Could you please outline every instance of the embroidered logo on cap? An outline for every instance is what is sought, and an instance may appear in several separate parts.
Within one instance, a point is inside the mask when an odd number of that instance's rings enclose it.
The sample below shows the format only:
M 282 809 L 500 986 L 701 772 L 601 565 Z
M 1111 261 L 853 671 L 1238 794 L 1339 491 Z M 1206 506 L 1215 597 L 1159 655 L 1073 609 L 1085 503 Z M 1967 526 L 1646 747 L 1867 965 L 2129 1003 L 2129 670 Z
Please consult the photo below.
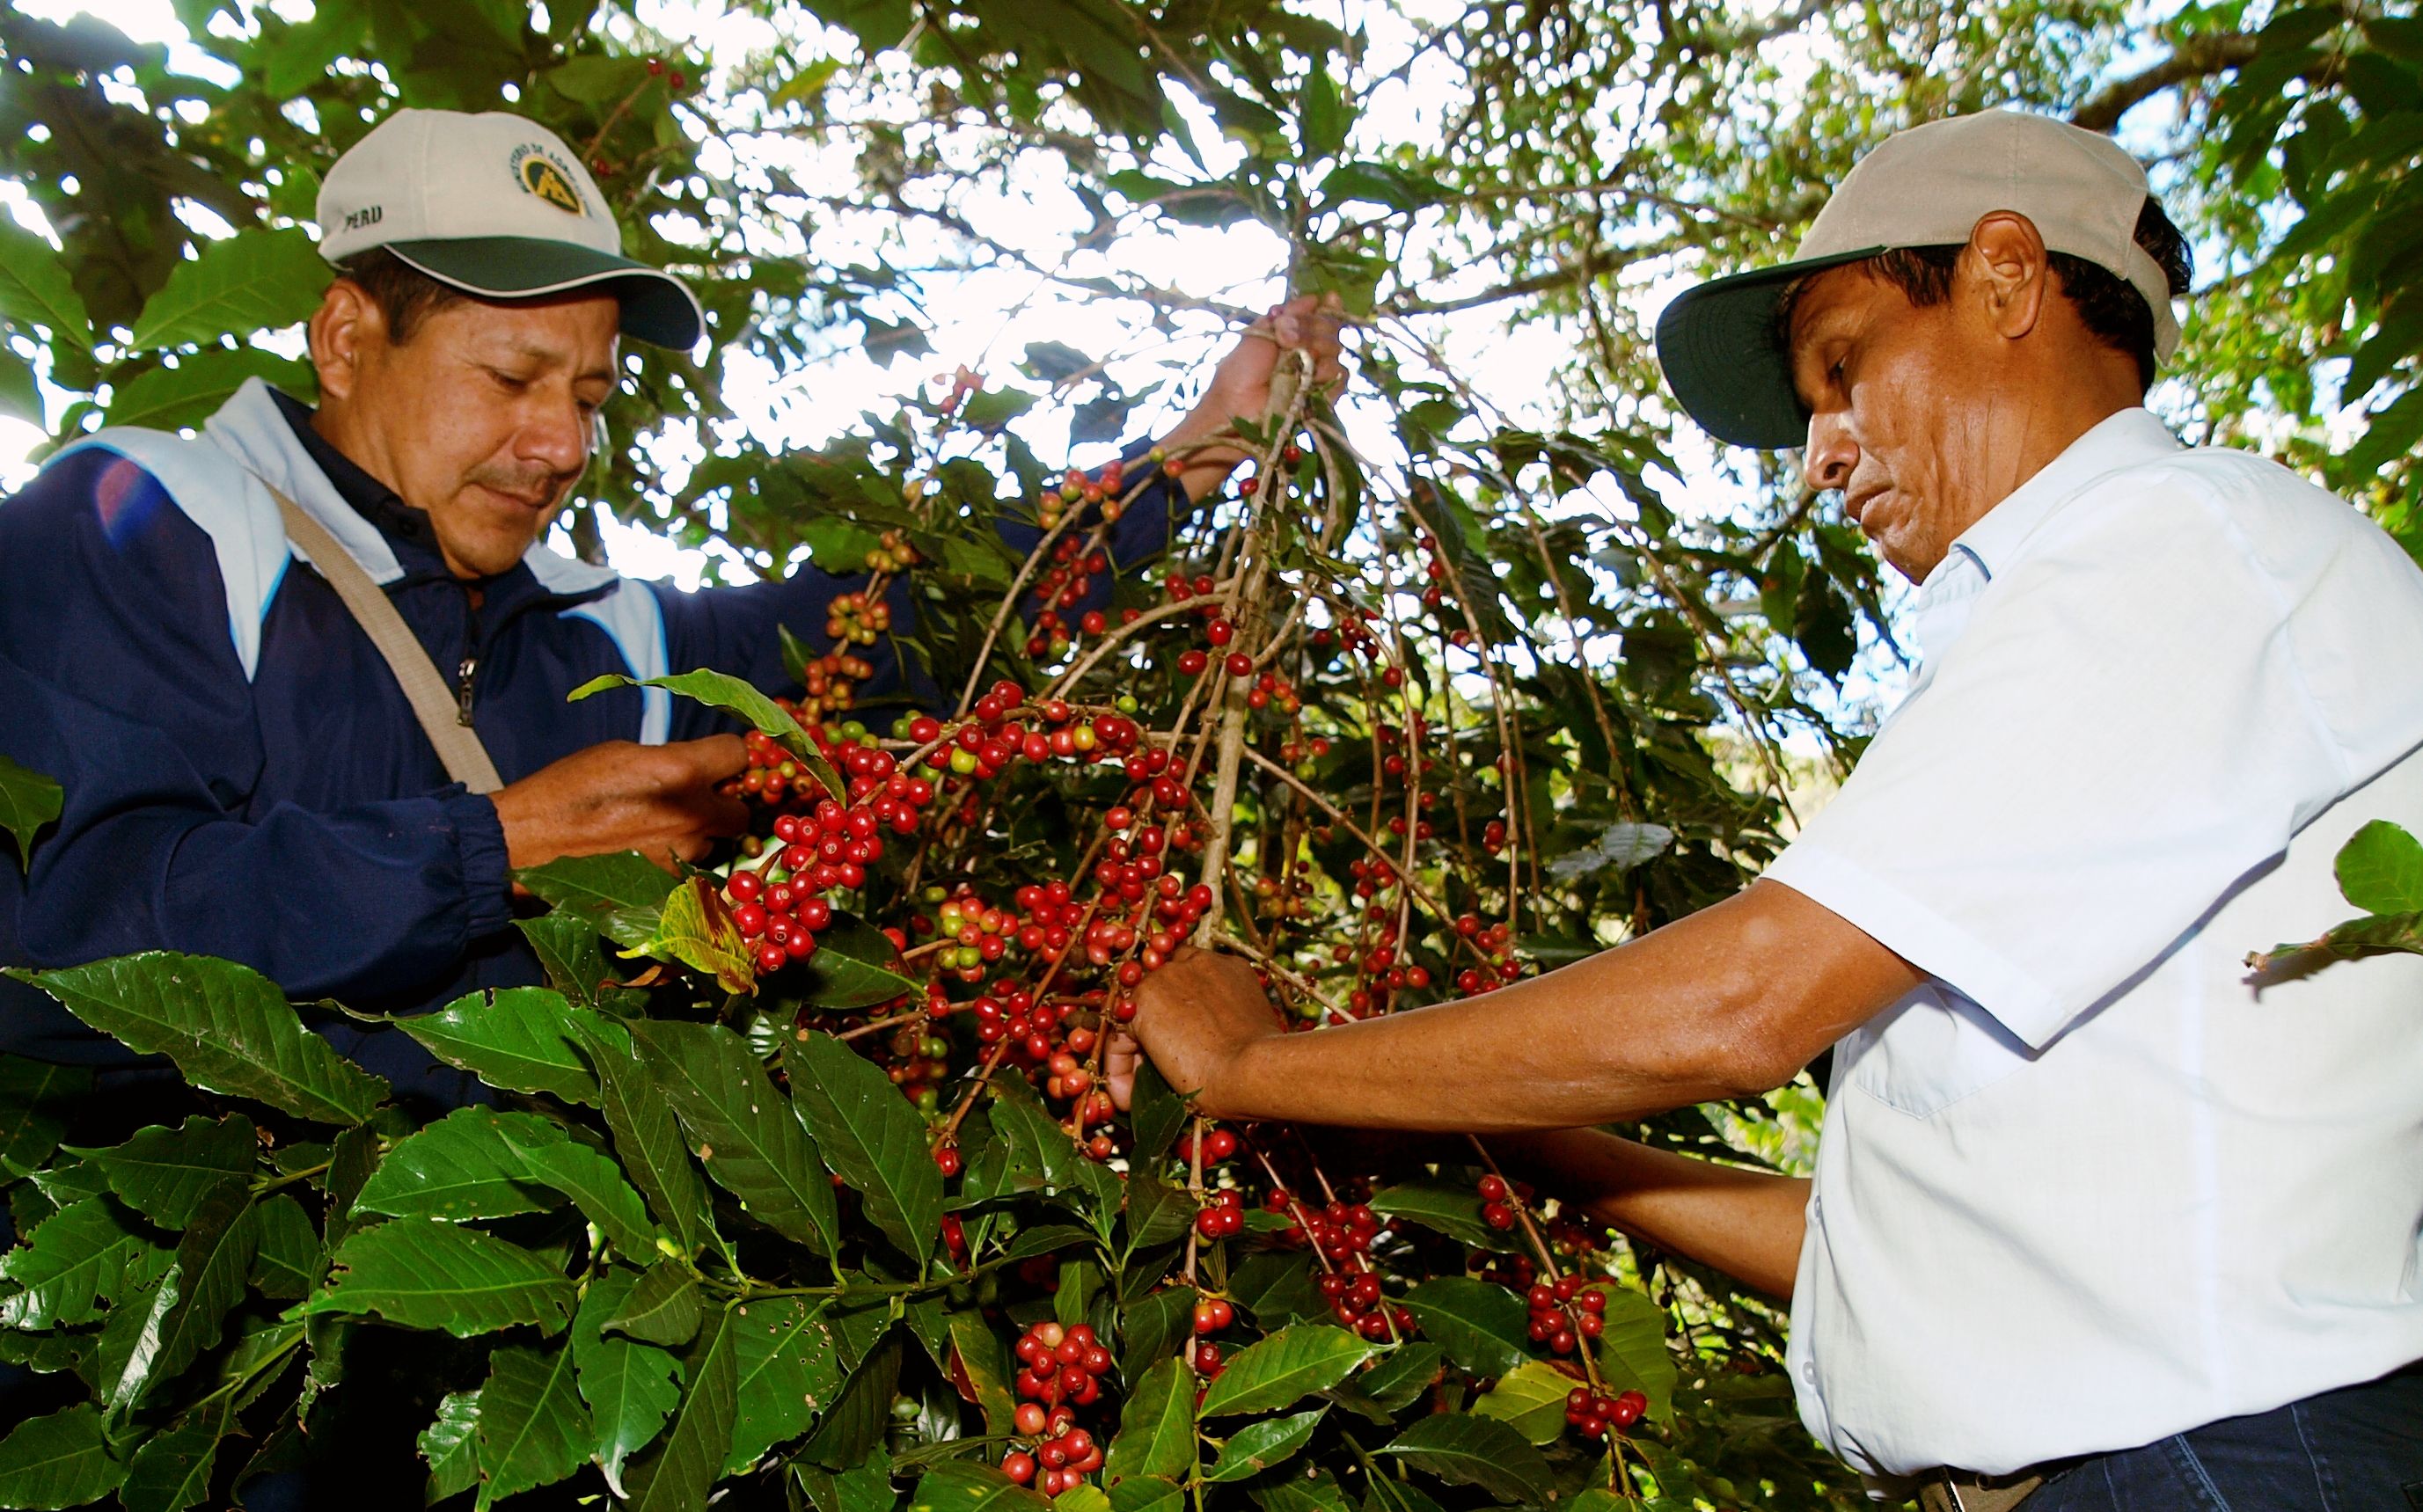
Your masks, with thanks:
M 550 204 L 574 214 L 586 214 L 586 208 L 569 172 L 552 159 L 543 147 L 532 144 L 516 149 L 509 162 L 517 181 L 525 191 Z

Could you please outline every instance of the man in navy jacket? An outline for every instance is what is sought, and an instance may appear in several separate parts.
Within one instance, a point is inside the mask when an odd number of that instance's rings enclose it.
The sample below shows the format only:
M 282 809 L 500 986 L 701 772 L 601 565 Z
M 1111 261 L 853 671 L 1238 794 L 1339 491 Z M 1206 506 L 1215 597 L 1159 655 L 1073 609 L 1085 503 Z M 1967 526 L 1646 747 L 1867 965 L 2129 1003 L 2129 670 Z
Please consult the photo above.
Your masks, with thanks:
M 687 350 L 705 334 L 697 302 L 676 278 L 621 257 L 619 229 L 577 157 L 546 130 L 513 115 L 399 111 L 330 169 L 319 208 L 323 252 L 339 270 L 309 328 L 320 408 L 248 383 L 192 439 L 114 428 L 66 448 L 0 516 L 0 751 L 65 785 L 65 812 L 22 869 L 0 870 L 0 963 L 59 966 L 155 947 L 225 956 L 261 969 L 293 996 L 412 1013 L 477 988 L 540 982 L 538 964 L 513 923 L 513 868 L 626 849 L 694 858 L 743 821 L 712 789 L 743 766 L 742 745 L 706 708 L 627 688 L 569 704 L 567 692 L 604 671 L 643 676 L 710 666 L 772 690 L 786 685 L 778 626 L 820 643 L 827 605 L 863 582 L 802 566 L 783 581 L 684 594 L 568 559 L 536 543 L 585 468 L 624 336 Z M 280 491 L 328 529 L 383 588 L 467 710 L 506 785 L 490 796 L 451 783 L 393 675 L 329 584 L 292 552 L 275 501 Z M 1239 344 L 1167 445 L 1186 449 L 1262 409 L 1280 345 L 1310 345 L 1324 373 L 1336 370 L 1336 323 L 1300 299 Z M 104 1065 L 126 1057 L 38 993 L 0 982 L 0 1051 Z M 396 1032 L 334 1028 L 330 1038 L 409 1095 L 453 1103 L 472 1088 Z M 1162 482 L 1120 518 L 1110 545 L 1122 571 L 1163 547 L 1170 505 Z M 1176 485 L 1199 496 L 1242 459 L 1232 449 L 1201 447 Z M 896 658 L 878 654 L 872 693 L 931 694 Z M 894 624 L 911 623 L 914 602 L 895 583 Z M 1006 521 L 1003 537 L 1022 552 L 1037 533 Z

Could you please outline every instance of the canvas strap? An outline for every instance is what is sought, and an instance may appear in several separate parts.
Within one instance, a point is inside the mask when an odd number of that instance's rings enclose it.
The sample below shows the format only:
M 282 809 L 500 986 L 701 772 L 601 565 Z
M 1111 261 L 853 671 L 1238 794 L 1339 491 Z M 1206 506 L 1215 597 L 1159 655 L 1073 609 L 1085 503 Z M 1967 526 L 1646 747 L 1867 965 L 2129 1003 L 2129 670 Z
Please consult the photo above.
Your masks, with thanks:
M 282 492 L 263 480 L 279 508 L 287 535 L 331 587 L 388 665 L 451 778 L 474 794 L 494 793 L 503 785 L 488 752 L 428 654 L 388 596 L 336 537 Z

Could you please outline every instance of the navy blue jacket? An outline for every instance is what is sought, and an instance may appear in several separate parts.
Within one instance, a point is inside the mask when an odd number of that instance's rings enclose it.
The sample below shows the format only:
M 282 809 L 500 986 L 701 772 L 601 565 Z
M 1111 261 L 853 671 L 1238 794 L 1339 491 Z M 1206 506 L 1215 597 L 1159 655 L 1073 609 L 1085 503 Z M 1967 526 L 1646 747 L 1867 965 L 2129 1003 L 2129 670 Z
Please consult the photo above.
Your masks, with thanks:
M 570 689 L 608 671 L 643 676 L 713 666 L 772 691 L 797 691 L 782 664 L 778 625 L 821 646 L 827 605 L 864 582 L 802 566 L 788 580 L 687 593 L 619 576 L 539 546 L 511 571 L 468 586 L 449 575 L 422 516 L 347 461 L 309 428 L 309 411 L 254 381 L 189 440 L 135 429 L 105 431 L 63 451 L 0 512 L 0 752 L 64 784 L 65 814 L 35 845 L 29 872 L 0 862 L 0 963 L 55 967 L 156 947 L 231 958 L 263 971 L 297 1000 L 329 996 L 359 1008 L 408 1014 L 477 988 L 540 983 L 541 969 L 513 921 L 504 841 L 493 803 L 451 782 L 388 669 L 326 583 L 290 551 L 265 478 L 327 527 L 372 573 L 449 679 L 471 661 L 475 727 L 508 783 L 600 741 L 689 739 L 726 727 L 712 710 L 654 691 L 620 690 L 568 704 Z M 125 1055 L 34 991 L 0 980 L 0 1048 L 46 1060 L 110 1063 Z M 453 1102 L 467 1089 L 401 1033 L 332 1027 L 322 1032 L 404 1092 Z M 1129 567 L 1162 547 L 1169 513 L 1159 486 L 1120 519 L 1112 554 Z M 866 696 L 931 697 L 926 677 L 879 643 Z M 894 624 L 912 630 L 906 582 L 893 586 Z M 1005 521 L 1002 536 L 1023 552 L 1035 530 Z

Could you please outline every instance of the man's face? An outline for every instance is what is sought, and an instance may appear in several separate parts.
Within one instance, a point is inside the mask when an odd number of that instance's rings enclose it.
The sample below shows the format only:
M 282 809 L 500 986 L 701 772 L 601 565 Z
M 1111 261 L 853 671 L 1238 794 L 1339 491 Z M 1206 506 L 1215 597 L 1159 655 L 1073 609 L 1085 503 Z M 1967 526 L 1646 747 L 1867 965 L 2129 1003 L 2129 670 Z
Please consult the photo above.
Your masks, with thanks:
M 1954 540 L 2009 490 L 1998 485 L 1992 412 L 2018 397 L 1997 395 L 1985 372 L 1973 321 L 1966 319 L 1958 278 L 1952 297 L 1932 306 L 1915 306 L 1900 289 L 1856 263 L 1819 274 L 1802 291 L 1792 312 L 1790 353 L 1795 387 L 1812 414 L 1803 472 L 1811 487 L 1843 492 L 1847 514 L 1892 566 L 1917 583 L 1940 562 Z
M 533 544 L 586 466 L 597 415 L 614 386 L 619 307 L 610 295 L 522 304 L 457 303 L 429 314 L 401 346 L 389 340 L 373 306 L 356 335 L 341 397 L 323 362 L 324 388 L 342 409 L 343 442 L 351 458 L 394 489 L 405 503 L 427 512 L 449 567 L 459 577 L 485 576 L 510 569 Z

